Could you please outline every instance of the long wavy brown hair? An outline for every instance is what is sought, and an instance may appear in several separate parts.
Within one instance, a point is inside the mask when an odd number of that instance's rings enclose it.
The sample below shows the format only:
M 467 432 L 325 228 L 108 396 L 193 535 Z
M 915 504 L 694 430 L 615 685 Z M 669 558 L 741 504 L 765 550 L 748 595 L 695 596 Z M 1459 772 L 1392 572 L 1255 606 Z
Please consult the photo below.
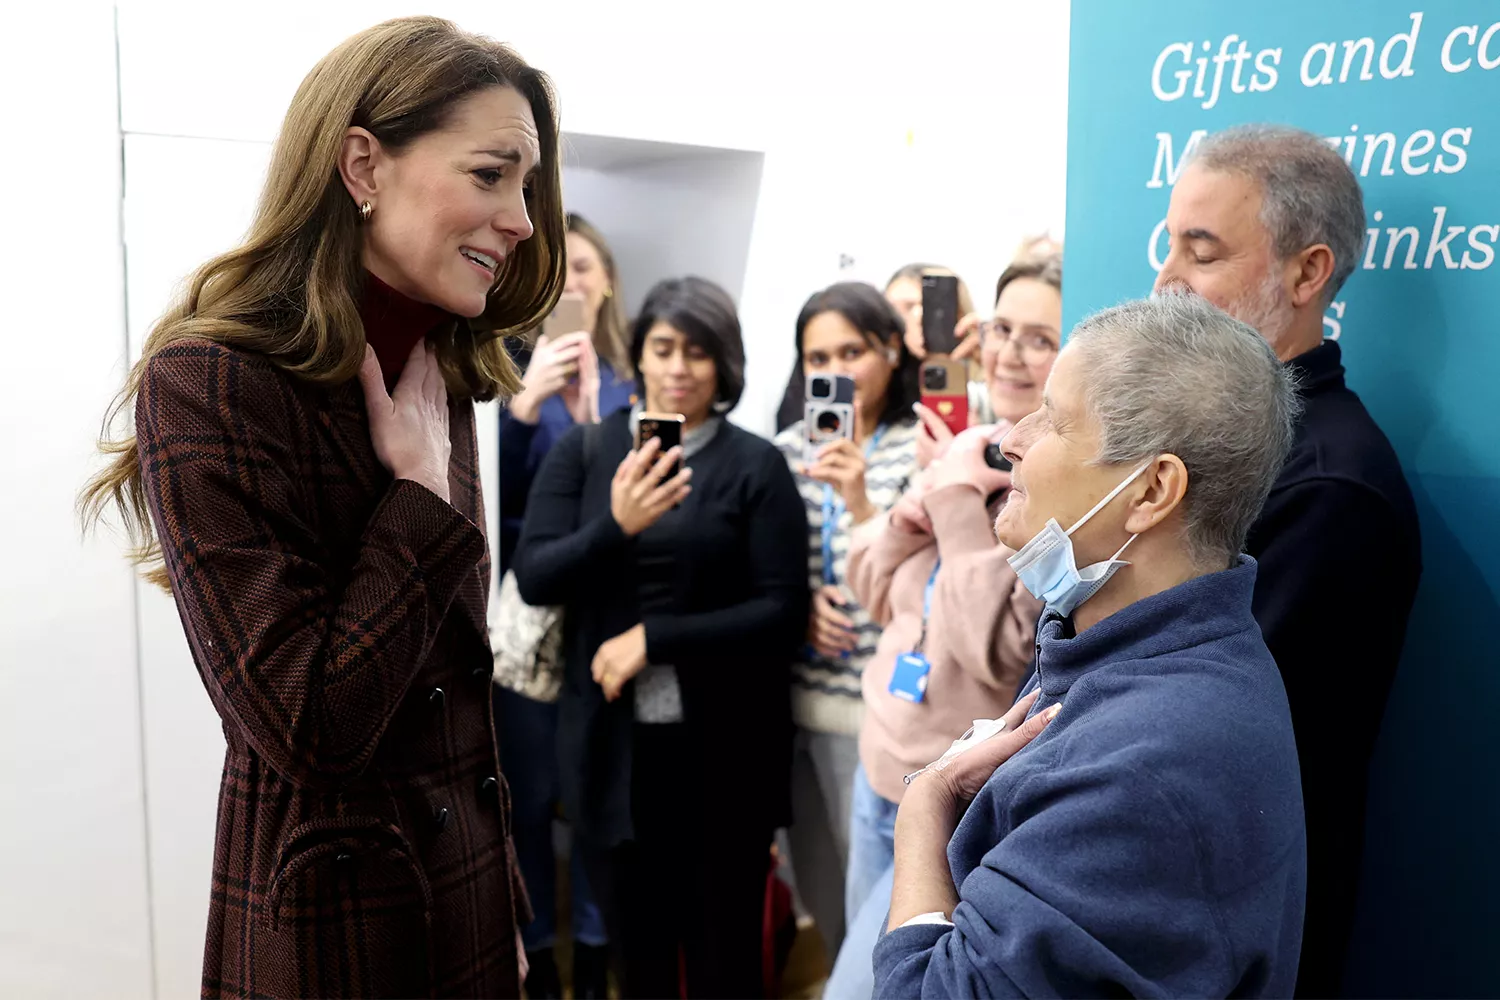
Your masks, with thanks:
M 541 153 L 529 203 L 535 232 L 505 259 L 482 315 L 431 335 L 452 397 L 481 401 L 518 390 L 520 377 L 501 340 L 536 327 L 560 297 L 566 275 L 556 101 L 548 78 L 503 45 L 432 16 L 387 20 L 348 39 L 321 60 L 300 84 L 283 121 L 254 220 L 242 245 L 206 262 L 189 278 L 184 292 L 152 329 L 119 397 L 108 411 L 100 446 L 108 464 L 81 492 L 79 503 L 85 527 L 96 525 L 107 507 L 117 508 L 130 538 L 129 556 L 149 581 L 167 588 L 167 579 L 148 512 L 134 434 L 112 437 L 110 429 L 134 403 L 148 362 L 164 349 L 187 338 L 201 338 L 262 355 L 297 380 L 335 386 L 357 377 L 366 342 L 357 304 L 365 283 L 359 213 L 339 175 L 337 161 L 348 127 L 364 127 L 393 153 L 441 127 L 462 100 L 488 87 L 512 86 L 528 100 L 538 127 Z

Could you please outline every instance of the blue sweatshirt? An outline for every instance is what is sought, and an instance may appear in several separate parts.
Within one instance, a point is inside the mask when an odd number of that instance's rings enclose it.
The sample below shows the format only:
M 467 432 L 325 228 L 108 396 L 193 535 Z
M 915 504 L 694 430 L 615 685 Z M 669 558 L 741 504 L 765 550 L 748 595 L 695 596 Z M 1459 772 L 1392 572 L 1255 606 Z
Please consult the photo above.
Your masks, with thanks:
M 960 899 L 951 924 L 896 928 L 877 944 L 874 959 L 878 997 L 1291 996 L 1298 964 L 1306 878 L 1304 819 L 1296 748 L 1283 683 L 1251 612 L 1256 564 L 1243 556 L 1236 565 L 1135 603 L 1075 637 L 1069 620 L 1047 614 L 1038 628 L 1037 712 L 1060 701 L 1064 708 L 1036 740 L 997 770 L 962 817 L 947 852 Z

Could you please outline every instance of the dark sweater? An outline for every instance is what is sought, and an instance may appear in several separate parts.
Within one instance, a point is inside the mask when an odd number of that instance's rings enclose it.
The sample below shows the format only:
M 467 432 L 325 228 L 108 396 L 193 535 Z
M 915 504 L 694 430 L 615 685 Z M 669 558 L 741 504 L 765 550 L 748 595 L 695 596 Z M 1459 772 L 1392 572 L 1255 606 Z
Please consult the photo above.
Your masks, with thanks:
M 1329 341 L 1289 363 L 1302 379 L 1305 408 L 1292 452 L 1248 540 L 1247 551 L 1260 563 L 1254 610 L 1284 680 L 1296 732 L 1307 808 L 1309 898 L 1297 995 L 1337 996 L 1353 917 L 1363 845 L 1367 772 L 1400 654 L 1421 570 L 1420 536 L 1413 500 L 1392 447 L 1356 395 L 1346 387 L 1338 343 Z
M 695 473 L 688 500 L 633 540 L 624 535 L 610 512 L 610 481 L 630 447 L 629 412 L 618 412 L 599 425 L 590 466 L 585 468 L 584 429 L 571 430 L 547 455 L 533 488 L 513 566 L 522 598 L 534 605 L 564 605 L 564 681 L 560 698 L 559 745 L 563 804 L 581 834 L 607 847 L 630 838 L 631 747 L 634 722 L 633 684 L 613 703 L 607 703 L 590 670 L 600 644 L 644 622 L 649 663 L 676 667 L 687 735 L 703 751 L 661 779 L 676 783 L 716 820 L 771 828 L 789 821 L 790 717 L 789 668 L 805 635 L 808 612 L 806 515 L 786 463 L 771 444 L 728 423 L 686 463 Z
M 1282 682 L 1250 610 L 1256 564 L 1243 556 L 1236 566 L 1139 601 L 1073 638 L 1069 621 L 1049 614 L 1038 632 L 1039 711 L 1061 700 L 1064 709 L 1032 743 L 996 771 L 964 814 L 948 847 L 951 872 L 961 897 L 951 925 L 908 925 L 884 936 L 874 952 L 877 997 L 1089 996 L 1287 996 L 1297 965 L 1305 879 L 1303 817 L 1296 748 Z

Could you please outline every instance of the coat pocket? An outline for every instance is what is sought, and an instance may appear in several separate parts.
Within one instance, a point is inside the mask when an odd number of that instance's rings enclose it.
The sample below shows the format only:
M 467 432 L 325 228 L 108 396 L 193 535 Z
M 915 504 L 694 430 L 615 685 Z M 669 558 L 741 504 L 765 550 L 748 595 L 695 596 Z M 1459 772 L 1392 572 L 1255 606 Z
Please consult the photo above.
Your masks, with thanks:
M 286 923 L 304 924 L 357 920 L 369 923 L 394 914 L 419 915 L 422 926 L 430 925 L 433 901 L 430 884 L 403 832 L 378 817 L 329 817 L 303 823 L 290 832 L 278 853 L 261 919 L 275 933 Z

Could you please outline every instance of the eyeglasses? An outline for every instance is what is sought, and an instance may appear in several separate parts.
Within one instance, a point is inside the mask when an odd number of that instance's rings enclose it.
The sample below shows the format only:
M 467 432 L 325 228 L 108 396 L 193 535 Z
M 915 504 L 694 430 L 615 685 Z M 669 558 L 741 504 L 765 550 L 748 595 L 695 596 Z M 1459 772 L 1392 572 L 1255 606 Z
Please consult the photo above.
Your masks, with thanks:
M 1010 328 L 994 321 L 987 321 L 980 324 L 981 336 L 985 344 L 993 345 L 996 349 L 1008 343 L 1016 347 L 1024 363 L 1035 366 L 1048 362 L 1057 354 L 1059 347 L 1044 334 L 1036 331 L 1026 331 L 1021 328 Z

